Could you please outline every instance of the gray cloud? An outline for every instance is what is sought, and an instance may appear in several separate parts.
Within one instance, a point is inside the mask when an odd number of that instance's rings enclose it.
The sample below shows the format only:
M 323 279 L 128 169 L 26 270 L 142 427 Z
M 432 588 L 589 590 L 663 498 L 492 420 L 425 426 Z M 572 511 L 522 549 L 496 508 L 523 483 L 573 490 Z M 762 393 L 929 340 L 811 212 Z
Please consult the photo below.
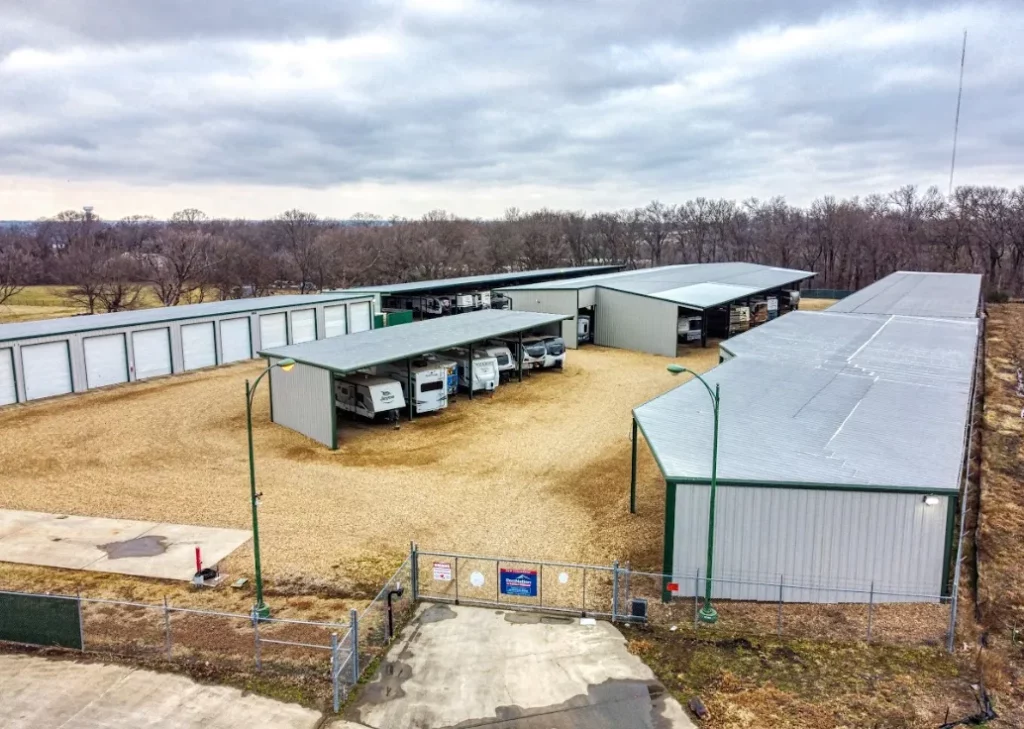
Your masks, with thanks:
M 152 184 L 182 183 L 257 184 L 315 188 L 370 182 L 417 184 L 442 189 L 447 185 L 588 187 L 597 183 L 671 196 L 687 191 L 804 196 L 839 190 L 857 193 L 866 181 L 882 179 L 929 183 L 942 178 L 948 161 L 961 27 L 971 28 L 962 139 L 964 182 L 1005 182 L 966 178 L 971 168 L 999 168 L 1024 178 L 1024 154 L 1018 115 L 1024 101 L 1024 63 L 1009 45 L 1024 35 L 1024 9 L 1014 1 L 937 6 L 931 3 L 860 5 L 794 0 L 784 4 L 755 2 L 625 3 L 610 0 L 585 7 L 569 0 L 299 3 L 282 0 L 161 3 L 138 0 L 14 0 L 0 7 L 0 27 L 12 28 L 0 48 L 0 174 L 10 177 L 70 177 Z

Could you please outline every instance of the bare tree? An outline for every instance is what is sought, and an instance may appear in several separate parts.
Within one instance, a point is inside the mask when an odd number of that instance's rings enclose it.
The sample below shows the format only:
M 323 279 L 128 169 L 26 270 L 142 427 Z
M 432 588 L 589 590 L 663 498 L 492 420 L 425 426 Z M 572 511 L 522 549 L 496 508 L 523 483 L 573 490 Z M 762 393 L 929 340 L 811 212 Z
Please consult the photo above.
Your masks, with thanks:
M 25 288 L 26 284 L 34 274 L 37 267 L 37 260 L 31 255 L 29 243 L 25 237 L 12 229 L 0 228 L 0 306 Z
M 183 303 L 198 303 L 205 298 L 214 264 L 215 249 L 212 236 L 208 233 L 180 228 L 167 228 L 160 232 L 152 252 L 145 254 L 142 259 L 143 274 L 151 289 L 164 306 L 173 306 Z

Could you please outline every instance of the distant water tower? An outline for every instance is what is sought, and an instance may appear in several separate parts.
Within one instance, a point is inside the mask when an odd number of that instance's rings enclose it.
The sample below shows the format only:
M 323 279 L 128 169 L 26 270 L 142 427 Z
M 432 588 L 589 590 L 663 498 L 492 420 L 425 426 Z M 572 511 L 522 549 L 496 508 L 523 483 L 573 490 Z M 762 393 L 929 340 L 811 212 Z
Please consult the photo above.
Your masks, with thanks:
M 87 220 L 92 220 L 92 215 L 94 208 L 92 205 L 86 205 L 82 207 L 85 214 Z

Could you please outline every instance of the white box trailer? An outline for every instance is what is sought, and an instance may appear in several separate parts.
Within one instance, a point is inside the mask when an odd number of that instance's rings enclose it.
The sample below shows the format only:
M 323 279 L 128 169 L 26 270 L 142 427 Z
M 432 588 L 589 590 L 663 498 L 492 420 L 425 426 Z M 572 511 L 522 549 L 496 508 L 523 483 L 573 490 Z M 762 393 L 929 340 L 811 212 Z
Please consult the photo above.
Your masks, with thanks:
M 472 391 L 494 391 L 498 386 L 500 380 L 497 359 L 483 351 L 473 351 Z M 459 366 L 459 380 L 460 386 L 468 390 L 470 386 L 469 379 L 469 363 L 468 350 L 463 348 L 456 348 L 440 353 L 455 360 Z
M 362 373 L 352 373 L 335 379 L 334 384 L 336 406 L 344 411 L 354 413 L 370 420 L 377 419 L 396 420 L 406 403 L 400 383 L 394 379 Z
M 418 359 L 408 370 L 404 362 L 394 362 L 376 367 L 377 374 L 393 378 L 400 382 L 406 397 L 414 402 L 416 414 L 432 412 L 446 408 L 448 403 L 447 370 L 438 364 Z M 408 374 L 412 376 L 412 394 L 409 393 Z

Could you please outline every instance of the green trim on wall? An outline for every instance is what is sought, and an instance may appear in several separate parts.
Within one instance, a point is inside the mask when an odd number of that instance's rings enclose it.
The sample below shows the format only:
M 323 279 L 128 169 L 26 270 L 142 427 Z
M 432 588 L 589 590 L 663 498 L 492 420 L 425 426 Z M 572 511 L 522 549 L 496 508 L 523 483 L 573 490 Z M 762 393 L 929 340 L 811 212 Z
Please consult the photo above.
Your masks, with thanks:
M 327 372 L 328 382 L 329 386 L 328 388 L 329 404 L 331 416 L 331 443 L 330 450 L 338 450 L 338 427 L 337 408 L 334 397 L 334 377 L 333 373 Z
M 717 482 L 718 486 L 734 486 L 772 488 L 861 492 L 943 496 L 956 495 L 956 491 L 950 489 L 919 487 L 901 487 L 882 485 L 842 484 L 799 482 L 756 481 L 737 479 L 723 479 L 719 478 Z M 678 484 L 710 485 L 710 478 L 666 478 L 667 481 Z
M 675 521 L 676 484 L 666 481 L 666 511 L 665 528 L 663 544 L 663 555 L 662 602 L 669 602 L 671 595 L 668 588 L 673 570 L 674 539 Z
M 940 594 L 944 597 L 949 597 L 951 593 L 950 576 L 953 548 L 955 516 L 957 511 L 958 495 L 949 495 L 946 500 L 947 515 L 946 524 L 946 537 L 943 558 L 943 566 L 941 582 L 941 590 Z

